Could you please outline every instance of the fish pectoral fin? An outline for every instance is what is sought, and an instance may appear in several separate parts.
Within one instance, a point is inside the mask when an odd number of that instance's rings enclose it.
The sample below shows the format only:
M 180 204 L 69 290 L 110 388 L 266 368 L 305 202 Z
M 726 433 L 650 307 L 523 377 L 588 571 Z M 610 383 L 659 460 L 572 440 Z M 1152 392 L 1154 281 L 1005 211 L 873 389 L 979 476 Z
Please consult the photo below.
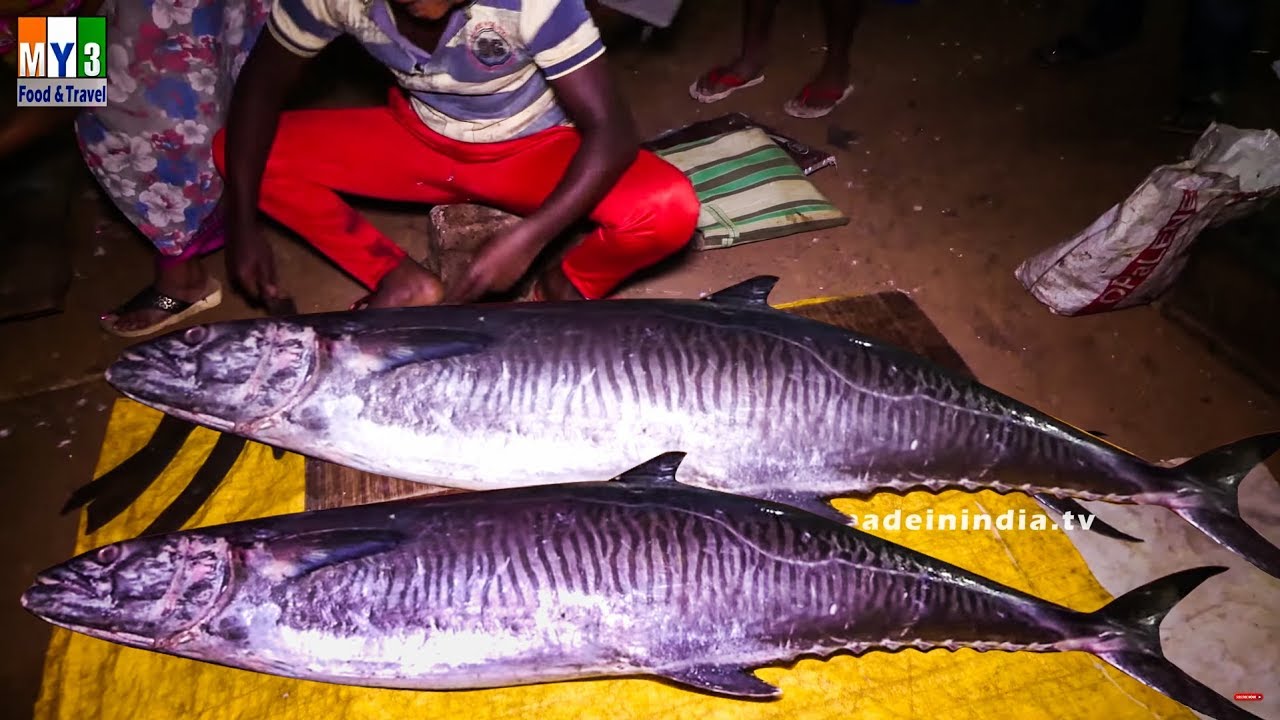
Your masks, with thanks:
M 686 456 L 685 452 L 668 452 L 657 456 L 639 465 L 616 476 L 612 482 L 641 485 L 660 484 L 680 484 L 676 477 L 676 473 L 681 463 Z
M 828 500 L 818 496 L 794 493 L 776 492 L 763 495 L 762 498 L 776 503 L 790 506 L 804 511 L 839 523 L 848 526 L 854 524 L 852 518 L 833 507 Z
M 278 578 L 297 578 L 322 568 L 393 550 L 406 540 L 406 535 L 392 530 L 378 529 L 343 529 L 308 532 L 274 538 L 247 550 L 248 563 L 261 573 Z
M 698 665 L 675 671 L 666 671 L 657 674 L 669 680 L 689 687 L 735 698 L 756 699 L 776 699 L 782 696 L 780 689 L 756 677 L 750 669 L 735 666 L 715 665 Z
M 466 355 L 482 351 L 492 345 L 494 338 L 486 333 L 454 329 L 422 327 L 418 328 L 404 328 L 365 333 L 351 337 L 350 341 L 358 350 L 360 358 L 358 364 L 374 372 L 387 372 L 408 365 Z
M 706 296 L 703 301 L 728 305 L 759 307 L 768 307 L 768 298 L 779 279 L 777 276 L 761 275 L 749 279 Z

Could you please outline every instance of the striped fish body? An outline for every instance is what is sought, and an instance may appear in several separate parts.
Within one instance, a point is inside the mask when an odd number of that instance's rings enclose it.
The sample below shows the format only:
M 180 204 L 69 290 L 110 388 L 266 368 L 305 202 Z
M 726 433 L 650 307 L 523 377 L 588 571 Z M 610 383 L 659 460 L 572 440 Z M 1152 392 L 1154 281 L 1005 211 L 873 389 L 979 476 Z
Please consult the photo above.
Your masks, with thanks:
M 751 674 L 752 668 L 842 652 L 934 647 L 1043 652 L 1082 650 L 1108 657 L 1134 651 L 1190 685 L 1182 695 L 1214 711 L 1223 700 L 1159 657 L 1158 628 L 1104 612 L 1084 613 L 1057 606 L 794 507 L 679 484 L 673 477 L 681 455 L 673 452 L 654 459 L 613 480 L 433 497 L 284 516 L 142 538 L 102 547 L 42 573 L 23 597 L 24 607 L 51 623 L 110 641 L 248 670 L 325 682 L 410 689 L 472 689 L 613 676 L 656 676 L 692 688 L 745 698 L 775 698 L 780 691 Z M 1161 612 L 1217 569 L 1199 569 L 1168 581 Z
M 609 301 L 586 303 L 453 306 L 328 314 L 205 325 L 135 346 L 110 368 L 107 379 L 129 396 L 173 414 L 297 452 L 368 471 L 425 483 L 476 490 L 518 485 L 576 482 L 617 473 L 672 448 L 688 452 L 684 478 L 691 484 L 789 503 L 834 515 L 825 499 L 881 491 L 984 489 L 1168 506 L 1180 511 L 1210 513 L 1192 521 L 1273 574 L 1280 573 L 1280 552 L 1238 520 L 1233 484 L 1280 444 L 1280 433 L 1244 441 L 1247 445 L 1181 468 L 1159 468 L 976 382 L 957 376 L 919 357 L 859 334 L 773 309 L 764 302 L 774 281 L 767 277 L 735 286 L 702 301 Z
M 624 470 L 673 447 L 689 451 L 685 476 L 690 483 L 754 494 L 783 490 L 829 496 L 920 487 L 1015 487 L 1093 496 L 1132 496 L 1147 492 L 1138 463 L 991 391 L 943 372 L 921 359 L 841 329 L 756 306 L 674 301 L 623 301 L 584 304 L 439 307 L 211 325 L 200 352 L 250 333 L 262 335 L 248 364 L 280 362 L 292 385 L 276 394 L 246 373 L 232 377 L 272 400 L 233 406 L 226 417 L 195 415 L 195 419 L 322 459 L 390 476 L 469 489 L 492 489 L 491 484 L 574 482 Z M 112 368 L 111 379 L 128 394 L 181 416 L 197 409 L 200 391 L 211 389 L 228 362 L 224 353 L 198 358 L 180 339 L 137 348 Z M 184 352 L 196 358 L 180 389 L 169 393 L 162 378 Z
M 23 602 L 54 621 L 116 641 L 91 627 L 107 618 L 66 616 L 97 601 L 106 612 L 128 611 L 129 603 L 82 597 L 83 587 L 107 588 L 118 598 L 148 598 L 145 582 L 162 575 L 167 587 L 198 587 L 196 608 L 181 608 L 176 626 L 133 644 L 206 661 L 299 678 L 390 687 L 460 689 L 611 675 L 657 674 L 681 680 L 714 666 L 743 669 L 842 650 L 934 644 L 1045 648 L 1077 638 L 1080 616 L 830 521 L 792 508 L 675 484 L 641 471 L 608 483 L 585 483 L 427 498 L 284 516 L 129 541 L 47 572 Z M 159 618 L 156 601 L 136 600 L 139 617 Z M 116 615 L 107 624 L 120 629 L 137 620 Z

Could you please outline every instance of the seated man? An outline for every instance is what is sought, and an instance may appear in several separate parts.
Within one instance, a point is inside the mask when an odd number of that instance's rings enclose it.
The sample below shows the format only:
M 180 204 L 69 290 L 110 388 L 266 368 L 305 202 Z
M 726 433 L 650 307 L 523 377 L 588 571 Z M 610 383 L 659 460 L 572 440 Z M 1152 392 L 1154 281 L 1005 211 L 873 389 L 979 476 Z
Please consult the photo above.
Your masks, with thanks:
M 389 307 L 472 301 L 487 293 L 510 290 L 550 242 L 585 216 L 599 226 L 534 285 L 536 299 L 596 299 L 604 297 L 629 275 L 677 251 L 693 236 L 699 205 L 689 180 L 674 166 L 639 148 L 632 120 L 610 79 L 597 29 L 581 0 L 276 0 L 267 27 L 248 59 L 234 90 L 225 134 L 214 138 L 214 156 L 228 188 L 228 269 L 252 298 L 266 300 L 279 297 L 270 249 L 255 228 L 258 208 L 307 240 L 371 290 L 368 307 Z M 522 220 L 484 245 L 464 276 L 448 288 L 345 203 L 337 193 L 427 204 L 478 202 L 522 216 Z M 398 83 L 385 107 L 281 112 L 284 96 L 308 59 L 345 31 L 392 71 Z

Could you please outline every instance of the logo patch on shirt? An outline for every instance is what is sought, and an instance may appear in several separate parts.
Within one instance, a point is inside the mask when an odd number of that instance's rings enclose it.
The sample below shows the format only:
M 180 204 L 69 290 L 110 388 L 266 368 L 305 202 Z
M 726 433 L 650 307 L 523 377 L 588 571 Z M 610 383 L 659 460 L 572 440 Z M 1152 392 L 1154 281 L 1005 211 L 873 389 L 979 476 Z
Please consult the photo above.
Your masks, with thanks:
M 511 43 L 501 29 L 494 24 L 486 23 L 472 31 L 469 41 L 469 48 L 472 55 L 480 64 L 487 68 L 497 68 L 509 62 L 514 55 Z

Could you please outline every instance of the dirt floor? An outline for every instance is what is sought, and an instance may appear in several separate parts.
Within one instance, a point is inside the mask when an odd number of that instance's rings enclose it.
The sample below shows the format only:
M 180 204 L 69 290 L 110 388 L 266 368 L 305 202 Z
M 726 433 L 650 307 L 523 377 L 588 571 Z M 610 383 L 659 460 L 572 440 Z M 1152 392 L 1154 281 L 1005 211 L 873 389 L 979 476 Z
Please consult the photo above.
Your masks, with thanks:
M 620 47 L 611 60 L 646 135 L 736 110 L 837 154 L 838 166 L 815 173 L 813 182 L 853 219 L 843 228 L 693 255 L 630 287 L 623 294 L 636 297 L 691 297 L 764 272 L 782 276 L 772 301 L 896 288 L 908 291 L 987 384 L 1080 426 L 1104 431 L 1117 443 L 1152 459 L 1184 457 L 1248 435 L 1280 428 L 1280 403 L 1149 307 L 1074 319 L 1053 316 L 1017 284 L 1012 271 L 1026 257 L 1071 235 L 1127 194 L 1154 165 L 1177 160 L 1194 138 L 1159 133 L 1154 127 L 1173 98 L 1178 16 L 1152 17 L 1142 44 L 1103 64 L 1067 71 L 1044 71 L 1029 61 L 1029 50 L 1078 18 L 1079 2 L 872 3 L 854 46 L 855 95 L 829 118 L 801 122 L 785 115 L 780 107 L 819 64 L 823 43 L 815 2 L 797 2 L 777 19 L 774 63 L 764 84 L 709 107 L 690 100 L 686 88 L 702 69 L 732 56 L 738 36 L 735 1 L 690 2 L 678 27 L 643 46 Z M 0 597 L 16 598 L 38 569 L 64 559 L 74 543 L 75 519 L 57 515 L 70 490 L 90 479 L 114 393 L 101 382 L 101 371 L 126 343 L 98 330 L 97 315 L 140 289 L 149 277 L 148 249 L 117 220 L 86 177 L 77 175 L 74 276 L 64 313 L 0 326 L 0 465 L 6 466 L 10 519 L 0 525 L 0 548 L 9 560 L 0 571 Z M 10 649 L 0 656 L 0 704 L 10 717 L 28 717 L 38 686 L 48 628 L 11 602 L 0 603 L 0 628 Z M 303 312 L 344 308 L 361 290 L 294 240 L 276 235 L 280 264 Z M 1239 123 L 1277 127 L 1277 117 L 1259 114 L 1279 106 L 1280 82 L 1256 55 L 1252 92 L 1262 98 Z M 426 212 L 368 211 L 406 247 L 422 248 Z M 241 317 L 253 313 L 232 296 L 201 320 Z M 833 127 L 857 137 L 846 149 L 835 149 L 827 140 Z M 205 261 L 221 276 L 221 254 Z

